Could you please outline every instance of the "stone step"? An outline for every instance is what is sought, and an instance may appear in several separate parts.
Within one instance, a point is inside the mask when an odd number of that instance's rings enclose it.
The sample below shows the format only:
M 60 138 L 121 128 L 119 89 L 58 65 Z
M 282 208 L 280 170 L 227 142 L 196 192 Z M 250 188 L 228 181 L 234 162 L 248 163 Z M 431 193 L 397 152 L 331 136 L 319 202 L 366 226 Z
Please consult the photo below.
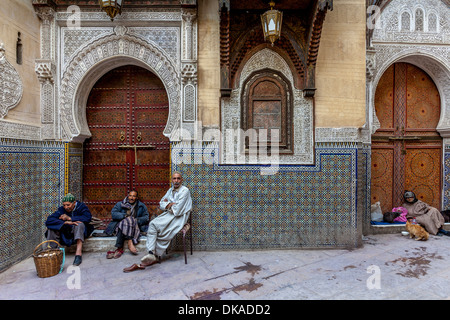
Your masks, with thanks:
M 392 224 L 390 225 L 372 225 L 370 226 L 371 234 L 388 234 L 401 233 L 401 231 L 405 231 L 407 229 L 406 228 L 405 224 Z M 444 223 L 444 225 L 443 229 L 447 231 L 450 231 L 450 223 Z
M 115 249 L 116 238 L 115 236 L 109 237 L 97 237 L 91 236 L 87 239 L 86 239 L 83 245 L 83 252 L 105 252 L 110 251 Z M 146 236 L 141 236 L 139 243 L 135 246 L 139 252 L 146 252 Z M 69 252 L 75 252 L 76 246 L 77 245 L 73 245 L 65 250 Z M 96 233 L 100 233 L 104 230 L 94 230 L 93 234 Z M 126 243 L 125 245 L 125 250 L 128 250 Z
M 96 237 L 92 236 L 85 240 L 83 247 L 83 252 L 105 252 L 115 249 L 116 237 Z M 387 234 L 400 233 L 405 230 L 405 225 L 371 225 L 371 234 Z M 136 246 L 139 252 L 146 252 L 146 236 L 140 236 L 140 242 Z M 444 223 L 444 229 L 450 232 L 450 223 Z M 76 246 L 72 245 L 71 247 L 66 249 L 69 252 L 75 252 Z M 103 232 L 103 230 L 94 230 L 94 233 L 99 233 Z M 129 250 L 125 244 L 125 251 Z

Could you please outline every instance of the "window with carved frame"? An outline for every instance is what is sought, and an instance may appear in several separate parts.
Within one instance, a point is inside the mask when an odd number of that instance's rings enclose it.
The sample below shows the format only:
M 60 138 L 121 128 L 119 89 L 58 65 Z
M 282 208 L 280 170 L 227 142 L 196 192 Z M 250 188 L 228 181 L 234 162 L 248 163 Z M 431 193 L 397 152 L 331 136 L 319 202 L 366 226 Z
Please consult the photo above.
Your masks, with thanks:
M 293 154 L 293 128 L 292 121 L 293 117 L 292 92 L 291 85 L 287 79 L 277 71 L 266 69 L 254 73 L 244 82 L 241 100 L 242 111 L 241 116 L 242 129 L 249 134 L 245 142 L 245 146 L 247 151 L 251 141 L 255 147 L 265 143 L 270 149 L 272 137 L 271 129 L 278 130 L 279 134 L 278 141 L 280 154 Z M 267 135 L 266 133 L 260 129 L 267 129 Z

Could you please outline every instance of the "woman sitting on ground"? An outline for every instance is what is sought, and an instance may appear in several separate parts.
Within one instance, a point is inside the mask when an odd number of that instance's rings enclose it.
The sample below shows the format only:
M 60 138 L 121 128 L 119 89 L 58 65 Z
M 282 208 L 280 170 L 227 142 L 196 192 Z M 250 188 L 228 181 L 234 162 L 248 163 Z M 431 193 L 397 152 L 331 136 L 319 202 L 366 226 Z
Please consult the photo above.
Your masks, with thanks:
M 433 207 L 422 201 L 417 199 L 415 195 L 412 191 L 407 191 L 404 195 L 404 201 L 406 202 L 401 205 L 408 210 L 407 218 L 416 218 L 417 223 L 424 227 L 429 234 L 438 235 L 445 235 L 450 236 L 450 232 L 443 229 L 445 221 L 443 216 L 438 209 Z

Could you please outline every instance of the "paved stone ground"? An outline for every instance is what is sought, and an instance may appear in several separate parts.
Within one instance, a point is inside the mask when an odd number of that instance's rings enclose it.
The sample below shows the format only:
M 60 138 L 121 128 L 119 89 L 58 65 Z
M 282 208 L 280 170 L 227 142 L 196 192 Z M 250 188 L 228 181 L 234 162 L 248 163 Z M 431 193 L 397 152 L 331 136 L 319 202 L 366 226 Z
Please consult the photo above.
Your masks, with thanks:
M 0 274 L 0 299 L 17 300 L 72 300 L 255 300 L 365 300 L 428 299 L 437 300 L 450 298 L 450 236 L 430 236 L 429 241 L 415 241 L 399 234 L 385 234 L 365 237 L 362 248 L 350 250 L 289 250 L 198 252 L 188 255 L 188 265 L 184 263 L 183 253 L 175 252 L 165 257 L 162 263 L 131 273 L 123 273 L 122 269 L 140 260 L 144 252 L 135 257 L 126 251 L 120 259 L 105 259 L 105 252 L 87 252 L 83 254 L 83 263 L 78 267 L 72 267 L 73 253 L 67 253 L 63 272 L 51 278 L 38 278 L 32 257 L 13 266 Z

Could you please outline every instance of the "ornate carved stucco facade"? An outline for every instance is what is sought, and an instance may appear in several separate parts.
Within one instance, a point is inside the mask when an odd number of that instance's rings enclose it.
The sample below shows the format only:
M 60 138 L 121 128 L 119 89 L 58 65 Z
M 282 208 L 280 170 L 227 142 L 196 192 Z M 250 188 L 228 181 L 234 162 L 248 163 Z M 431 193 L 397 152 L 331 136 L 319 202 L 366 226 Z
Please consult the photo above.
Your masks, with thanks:
M 197 76 L 197 38 L 196 9 L 187 8 L 167 9 L 153 9 L 143 12 L 124 12 L 112 26 L 108 16 L 97 10 L 80 12 L 80 23 L 88 26 L 81 28 L 66 25 L 73 17 L 73 13 L 65 11 L 61 12 L 53 11 L 50 7 L 36 9 L 42 18 L 42 37 L 43 59 L 37 62 L 36 70 L 43 81 L 42 95 L 43 111 L 42 118 L 47 121 L 42 133 L 42 139 L 61 139 L 65 141 L 82 141 L 90 135 L 84 108 L 89 92 L 93 85 L 105 72 L 126 64 L 139 65 L 154 72 L 163 82 L 168 94 L 170 112 L 165 134 L 169 136 L 173 130 L 182 125 L 189 126 L 196 114 Z M 53 88 L 48 87 L 44 88 L 49 82 L 54 84 Z M 53 45 L 52 39 L 58 42 L 58 46 Z M 55 110 L 56 103 L 60 108 Z M 44 16 L 41 11 L 48 12 Z M 183 111 L 182 106 L 187 106 Z M 162 23 L 164 27 L 158 26 Z
M 394 63 L 403 62 L 417 66 L 428 74 L 439 91 L 441 112 L 439 122 L 436 129 L 443 139 L 442 168 L 442 196 L 440 200 L 443 209 L 448 209 L 449 204 L 448 163 L 449 128 L 450 124 L 449 104 L 450 100 L 450 27 L 448 17 L 450 13 L 449 2 L 432 0 L 418 1 L 380 1 L 379 19 L 372 30 L 368 30 L 367 53 L 366 51 L 367 79 L 366 84 L 368 125 L 372 134 L 381 127 L 375 110 L 374 101 L 377 86 L 384 72 Z
M 450 27 L 448 18 L 449 10 L 448 2 L 427 0 L 428 1 L 389 1 L 383 8 L 379 21 L 369 39 L 367 51 L 367 81 L 368 107 L 373 133 L 379 126 L 373 104 L 374 94 L 379 80 L 388 67 L 395 62 L 406 62 L 416 65 L 428 73 L 437 85 L 441 98 L 441 118 L 437 129 L 444 138 L 448 138 L 448 131 L 450 123 L 449 111 L 450 87 L 449 67 L 450 55 L 449 45 L 450 39 Z
M 2 13 L 5 23 L 0 42 L 8 40 L 7 52 L 2 44 L 0 48 L 1 88 L 1 115 L 0 134 L 2 138 L 2 190 L 6 192 L 17 192 L 33 197 L 29 219 L 36 221 L 31 230 L 19 225 L 8 224 L 11 230 L 23 233 L 25 241 L 16 245 L 23 249 L 25 257 L 33 245 L 42 240 L 45 217 L 57 208 L 63 194 L 70 191 L 81 199 L 83 155 L 82 144 L 91 134 L 86 118 L 86 103 L 90 92 L 96 81 L 109 71 L 124 65 L 134 65 L 149 70 L 161 80 L 167 93 L 169 104 L 169 114 L 163 135 L 170 136 L 175 129 L 193 130 L 193 125 L 197 115 L 198 88 L 197 83 L 197 31 L 197 5 L 191 1 L 166 1 L 166 5 L 125 11 L 112 22 L 104 12 L 100 11 L 97 4 L 84 6 L 84 2 L 70 1 L 18 0 L 9 2 Z M 7 114 L 17 106 L 23 110 L 22 90 L 35 90 L 39 93 L 31 104 L 37 109 L 39 122 L 33 122 L 25 115 Z M 15 40 L 8 37 L 17 30 L 22 31 L 26 68 L 15 63 Z M 2 226 L 9 220 L 14 221 L 19 219 L 18 212 L 14 212 L 7 204 L 12 197 L 6 195 L 2 200 Z M 1 268 L 22 258 L 18 256 L 11 256 L 8 250 Z M 24 86 L 23 76 L 39 80 L 33 85 Z M 21 14 L 23 21 L 10 18 Z M 15 22 L 7 26 L 8 19 Z M 8 241 L 2 237 L 2 244 Z

